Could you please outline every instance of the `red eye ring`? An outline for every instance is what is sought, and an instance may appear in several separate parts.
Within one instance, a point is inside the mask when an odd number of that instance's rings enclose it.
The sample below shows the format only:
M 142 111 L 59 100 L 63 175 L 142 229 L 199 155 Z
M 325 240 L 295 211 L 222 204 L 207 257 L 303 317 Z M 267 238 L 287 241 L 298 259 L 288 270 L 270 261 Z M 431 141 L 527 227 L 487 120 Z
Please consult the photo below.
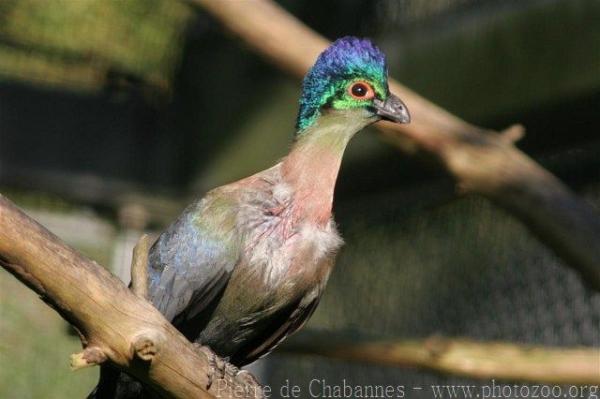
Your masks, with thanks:
M 375 98 L 375 93 L 371 85 L 364 81 L 359 81 L 351 83 L 348 88 L 348 93 L 354 98 L 358 100 L 369 100 Z

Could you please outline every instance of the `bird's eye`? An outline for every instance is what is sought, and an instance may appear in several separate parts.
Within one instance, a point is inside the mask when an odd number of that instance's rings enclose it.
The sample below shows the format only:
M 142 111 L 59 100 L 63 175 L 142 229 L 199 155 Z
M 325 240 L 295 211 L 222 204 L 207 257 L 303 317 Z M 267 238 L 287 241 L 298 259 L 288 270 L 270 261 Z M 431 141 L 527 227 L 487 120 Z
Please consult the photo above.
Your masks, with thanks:
M 369 84 L 365 82 L 360 81 L 352 83 L 349 87 L 348 91 L 351 96 L 356 99 L 362 100 L 366 100 L 374 98 L 375 94 L 373 88 Z

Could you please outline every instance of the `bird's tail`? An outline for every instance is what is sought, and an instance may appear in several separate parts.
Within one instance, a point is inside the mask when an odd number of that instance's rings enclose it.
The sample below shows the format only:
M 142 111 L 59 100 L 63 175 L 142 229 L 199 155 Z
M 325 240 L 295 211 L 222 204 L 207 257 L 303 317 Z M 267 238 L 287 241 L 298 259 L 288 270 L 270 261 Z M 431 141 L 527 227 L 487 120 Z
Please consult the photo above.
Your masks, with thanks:
M 88 395 L 87 399 L 147 399 L 156 398 L 149 391 L 145 389 L 141 383 L 128 375 L 108 365 L 101 366 L 99 382 L 92 392 Z

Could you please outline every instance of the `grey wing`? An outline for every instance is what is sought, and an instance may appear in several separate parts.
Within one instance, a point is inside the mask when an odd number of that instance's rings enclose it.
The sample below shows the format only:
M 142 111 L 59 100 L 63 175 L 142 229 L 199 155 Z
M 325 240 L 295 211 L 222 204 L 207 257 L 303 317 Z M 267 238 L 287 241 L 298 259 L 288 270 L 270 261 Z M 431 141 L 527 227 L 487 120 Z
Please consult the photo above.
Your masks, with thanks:
M 238 260 L 239 254 L 235 242 L 235 232 L 215 230 L 208 222 L 203 222 L 202 218 L 210 219 L 212 215 L 207 210 L 206 201 L 202 201 L 189 207 L 159 238 L 150 251 L 149 256 L 149 298 L 155 307 L 170 321 L 177 319 L 177 324 L 184 324 L 189 320 L 200 315 L 223 290 Z M 187 326 L 176 326 L 180 329 Z
M 321 293 L 321 289 L 315 289 L 296 302 L 282 309 L 274 317 L 270 319 L 267 325 L 261 328 L 255 325 L 256 320 L 261 318 L 249 317 L 242 329 L 246 327 L 254 325 L 261 332 L 247 342 L 246 346 L 230 358 L 232 363 L 240 366 L 251 363 L 260 358 L 266 355 L 276 348 L 284 339 L 298 330 L 306 323 L 317 307 L 320 299 Z

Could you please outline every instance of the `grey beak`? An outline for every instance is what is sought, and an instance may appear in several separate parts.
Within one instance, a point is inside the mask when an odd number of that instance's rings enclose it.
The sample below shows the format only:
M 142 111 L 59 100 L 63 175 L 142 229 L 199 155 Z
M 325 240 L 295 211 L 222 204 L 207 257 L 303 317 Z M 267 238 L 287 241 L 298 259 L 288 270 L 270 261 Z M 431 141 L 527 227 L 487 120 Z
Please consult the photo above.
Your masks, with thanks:
M 383 119 L 398 123 L 410 123 L 411 117 L 406 105 L 396 96 L 390 93 L 385 101 L 377 99 L 377 98 L 373 100 L 373 105 L 376 115 L 380 116 Z

